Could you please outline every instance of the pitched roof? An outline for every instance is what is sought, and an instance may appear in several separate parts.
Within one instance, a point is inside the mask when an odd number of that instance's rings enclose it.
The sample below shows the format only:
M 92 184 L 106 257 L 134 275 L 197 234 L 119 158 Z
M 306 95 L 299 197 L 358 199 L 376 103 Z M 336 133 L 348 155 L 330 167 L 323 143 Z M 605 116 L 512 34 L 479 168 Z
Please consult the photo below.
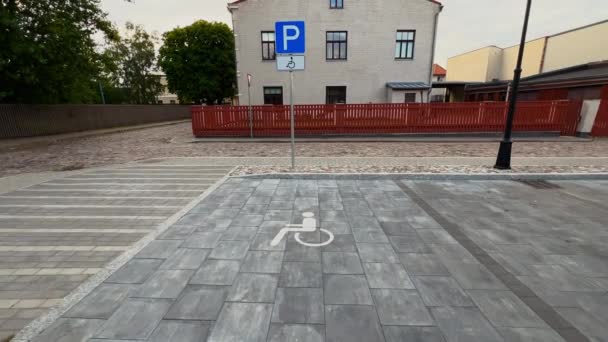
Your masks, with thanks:
M 235 0 L 237 1 L 229 2 L 228 5 L 233 5 L 247 1 L 248 0 Z M 426 0 L 430 2 L 431 2 L 440 6 L 442 6 L 444 5 L 440 2 L 436 0 Z
M 436 64 L 433 64 L 433 75 L 436 76 L 446 76 L 447 72 L 447 70 L 438 64 L 434 63 Z

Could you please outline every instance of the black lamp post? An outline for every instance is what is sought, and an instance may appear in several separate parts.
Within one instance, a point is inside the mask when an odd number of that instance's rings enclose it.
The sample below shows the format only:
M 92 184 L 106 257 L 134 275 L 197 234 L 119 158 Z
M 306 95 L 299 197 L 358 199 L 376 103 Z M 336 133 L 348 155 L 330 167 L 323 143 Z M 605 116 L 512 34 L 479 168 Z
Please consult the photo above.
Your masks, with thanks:
M 501 141 L 495 166 L 496 169 L 511 169 L 512 133 L 513 122 L 516 108 L 519 84 L 521 77 L 522 69 L 521 67 L 524 53 L 528 24 L 532 0 L 527 0 L 527 4 L 519 52 L 516 67 L 514 71 L 514 75 L 510 97 L 507 118 L 503 140 Z

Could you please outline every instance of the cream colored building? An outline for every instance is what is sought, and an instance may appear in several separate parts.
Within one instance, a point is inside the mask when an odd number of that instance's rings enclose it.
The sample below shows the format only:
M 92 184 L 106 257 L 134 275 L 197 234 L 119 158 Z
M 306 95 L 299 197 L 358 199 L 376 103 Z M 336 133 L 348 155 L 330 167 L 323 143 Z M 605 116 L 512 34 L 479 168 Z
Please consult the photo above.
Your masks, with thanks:
M 529 76 L 573 66 L 599 61 L 608 60 L 608 20 L 526 42 L 524 57 L 522 65 L 522 77 Z M 503 48 L 495 46 L 489 46 L 449 58 L 447 65 L 448 72 L 447 81 L 488 82 L 498 80 L 508 80 L 512 79 L 518 55 L 519 45 Z
M 378 103 L 416 101 L 428 101 L 429 96 L 438 16 L 442 8 L 440 2 L 429 0 L 314 0 L 240 0 L 229 4 L 228 8 L 232 15 L 236 46 L 239 104 L 248 104 L 248 88 L 247 75 L 251 74 L 251 103 L 256 105 L 263 104 L 287 104 L 289 100 L 289 73 L 277 71 L 274 49 L 275 43 L 274 24 L 278 21 L 305 20 L 306 24 L 306 71 L 294 72 L 295 85 L 294 102 L 298 104 L 347 103 Z
M 157 104 L 179 104 L 179 100 L 177 95 L 169 92 L 168 88 L 168 84 L 166 76 L 163 74 L 159 74 L 162 87 L 162 93 L 158 95 L 157 96 Z

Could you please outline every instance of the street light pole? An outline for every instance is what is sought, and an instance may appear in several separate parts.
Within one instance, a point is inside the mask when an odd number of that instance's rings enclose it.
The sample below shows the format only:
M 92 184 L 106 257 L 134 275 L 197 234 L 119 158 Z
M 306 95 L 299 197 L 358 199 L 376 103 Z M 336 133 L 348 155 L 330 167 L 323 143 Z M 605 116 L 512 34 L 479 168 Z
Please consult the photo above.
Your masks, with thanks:
M 532 0 L 527 0 L 527 4 L 519 51 L 516 67 L 514 71 L 514 76 L 510 96 L 507 118 L 503 140 L 501 141 L 495 166 L 496 169 L 511 169 L 512 131 L 514 116 L 515 115 L 518 91 L 522 70 L 522 63 L 524 52 L 530 12 Z

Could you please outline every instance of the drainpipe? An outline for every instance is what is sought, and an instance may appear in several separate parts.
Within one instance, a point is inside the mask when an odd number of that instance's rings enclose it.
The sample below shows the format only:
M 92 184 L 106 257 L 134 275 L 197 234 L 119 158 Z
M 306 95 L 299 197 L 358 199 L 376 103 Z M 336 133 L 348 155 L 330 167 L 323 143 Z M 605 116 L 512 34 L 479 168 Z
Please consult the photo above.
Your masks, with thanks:
M 439 10 L 435 15 L 434 19 L 433 38 L 432 48 L 431 55 L 431 59 L 429 77 L 429 84 L 431 88 L 428 91 L 427 98 L 427 102 L 431 103 L 430 102 L 430 96 L 432 91 L 432 87 L 433 79 L 432 81 L 433 74 L 433 70 L 434 60 L 436 45 L 436 37 L 438 25 L 438 17 L 443 8 L 443 5 L 440 5 Z

